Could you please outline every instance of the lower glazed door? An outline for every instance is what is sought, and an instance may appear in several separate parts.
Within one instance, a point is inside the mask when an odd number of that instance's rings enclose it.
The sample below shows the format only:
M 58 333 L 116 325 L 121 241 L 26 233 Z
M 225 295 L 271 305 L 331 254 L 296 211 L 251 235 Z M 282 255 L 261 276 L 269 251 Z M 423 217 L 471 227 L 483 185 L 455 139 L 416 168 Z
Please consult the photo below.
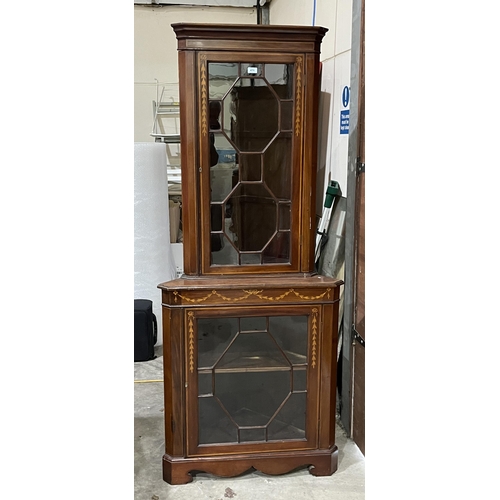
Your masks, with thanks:
M 186 336 L 186 382 L 188 456 L 198 456 L 225 453 L 243 453 L 314 449 L 318 442 L 318 406 L 319 376 L 318 355 L 321 333 L 321 306 L 295 306 L 275 307 L 224 307 L 187 310 L 185 314 Z

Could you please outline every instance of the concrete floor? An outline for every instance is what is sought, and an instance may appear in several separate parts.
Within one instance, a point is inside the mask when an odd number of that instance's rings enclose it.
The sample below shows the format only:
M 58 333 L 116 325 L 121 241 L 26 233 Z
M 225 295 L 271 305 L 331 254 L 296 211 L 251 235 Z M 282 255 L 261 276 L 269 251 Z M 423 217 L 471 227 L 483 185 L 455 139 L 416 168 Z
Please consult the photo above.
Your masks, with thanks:
M 353 441 L 347 437 L 343 428 L 337 425 L 336 434 L 336 443 L 339 449 L 339 469 L 330 477 L 316 477 L 311 475 L 306 468 L 278 476 L 268 476 L 257 471 L 249 472 L 235 478 L 221 478 L 204 473 L 197 473 L 192 482 L 185 485 L 172 486 L 162 480 L 162 458 L 164 451 L 163 406 L 163 382 L 136 383 L 134 385 L 135 411 L 134 440 L 135 450 L 135 500 L 160 500 L 203 499 L 224 500 L 231 498 L 238 500 L 250 500 L 261 499 L 284 500 L 304 499 L 315 500 L 360 500 L 365 498 L 365 459 Z M 134 381 L 147 380 L 159 380 L 163 379 L 161 346 L 156 348 L 157 359 L 146 362 L 134 363 Z

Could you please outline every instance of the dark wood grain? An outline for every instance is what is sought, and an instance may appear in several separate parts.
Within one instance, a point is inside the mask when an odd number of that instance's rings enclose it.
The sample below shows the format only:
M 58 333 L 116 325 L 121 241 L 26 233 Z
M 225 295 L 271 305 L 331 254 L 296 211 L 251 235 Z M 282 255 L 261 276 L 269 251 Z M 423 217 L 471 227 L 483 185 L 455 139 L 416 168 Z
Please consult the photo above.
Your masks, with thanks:
M 184 266 L 184 272 L 189 275 L 199 274 L 198 242 L 199 238 L 199 203 L 197 194 L 199 190 L 197 169 L 198 161 L 198 146 L 197 135 L 191 132 L 198 126 L 197 119 L 197 102 L 193 98 L 196 88 L 195 54 L 193 53 L 179 51 L 179 78 L 183 83 L 179 87 L 180 106 L 181 166 L 191 166 L 187 168 L 182 167 L 182 222 L 184 238 L 183 242 Z
M 317 137 L 319 90 L 319 51 L 321 40 L 328 29 L 320 27 L 295 26 L 196 24 L 178 23 L 172 25 L 178 41 L 180 87 L 181 154 L 183 211 L 182 215 L 183 231 L 184 273 L 190 276 L 236 274 L 254 274 L 312 272 L 314 267 L 316 220 L 315 208 L 316 204 Z M 260 265 L 212 265 L 210 239 L 210 171 L 207 136 L 202 124 L 206 115 L 207 97 L 202 87 L 203 75 L 207 75 L 208 61 L 250 61 L 254 63 L 294 64 L 295 90 L 294 91 L 296 123 L 292 141 L 292 159 L 290 167 L 292 190 L 291 238 L 289 262 Z M 240 236 L 242 243 L 249 231 L 258 234 L 259 223 L 263 225 L 262 215 L 249 204 L 249 211 L 256 211 L 255 228 L 250 226 Z
M 321 27 L 298 26 L 256 25 L 195 24 L 183 23 L 176 23 L 172 25 L 178 41 L 178 47 L 182 50 L 199 50 L 206 49 L 222 51 L 238 51 L 251 49 L 253 51 L 293 52 L 319 52 L 321 40 L 329 29 Z
M 172 457 L 167 454 L 163 455 L 163 477 L 166 482 L 175 485 L 185 484 L 191 482 L 196 472 L 207 472 L 222 477 L 232 477 L 240 475 L 249 470 L 256 470 L 271 475 L 280 475 L 299 468 L 310 467 L 310 474 L 317 476 L 327 476 L 333 474 L 338 468 L 338 450 L 336 446 L 327 450 L 317 450 L 304 452 L 298 451 L 291 453 L 270 454 L 257 453 L 242 455 L 220 456 L 212 457 L 178 458 Z

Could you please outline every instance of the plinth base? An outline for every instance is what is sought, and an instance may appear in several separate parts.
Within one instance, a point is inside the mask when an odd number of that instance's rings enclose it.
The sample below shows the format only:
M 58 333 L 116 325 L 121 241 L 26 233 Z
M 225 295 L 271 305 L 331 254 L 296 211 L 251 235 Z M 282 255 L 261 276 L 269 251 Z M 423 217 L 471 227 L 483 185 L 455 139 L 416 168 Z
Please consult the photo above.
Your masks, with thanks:
M 274 475 L 284 474 L 300 467 L 311 466 L 309 472 L 316 476 L 330 476 L 337 470 L 338 462 L 338 448 L 335 446 L 328 450 L 323 450 L 269 453 L 263 454 L 248 454 L 213 457 L 179 458 L 163 455 L 163 480 L 172 485 L 186 484 L 193 480 L 193 472 L 204 472 L 223 477 L 232 477 L 237 476 L 253 468 L 265 474 Z

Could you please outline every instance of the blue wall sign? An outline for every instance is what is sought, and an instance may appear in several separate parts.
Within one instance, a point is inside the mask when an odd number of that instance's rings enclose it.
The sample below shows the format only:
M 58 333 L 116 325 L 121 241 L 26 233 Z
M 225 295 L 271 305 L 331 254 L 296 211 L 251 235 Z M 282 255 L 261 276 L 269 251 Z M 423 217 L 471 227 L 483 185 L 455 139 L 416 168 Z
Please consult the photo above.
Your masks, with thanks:
M 340 134 L 348 134 L 349 132 L 349 110 L 341 110 L 340 113 Z
M 340 134 L 349 134 L 349 109 L 345 110 L 340 110 Z M 342 93 L 342 103 L 344 108 L 349 105 L 350 95 L 350 90 L 348 86 L 344 86 Z
M 350 92 L 349 87 L 345 86 L 342 93 L 342 103 L 344 107 L 347 107 L 349 103 Z

